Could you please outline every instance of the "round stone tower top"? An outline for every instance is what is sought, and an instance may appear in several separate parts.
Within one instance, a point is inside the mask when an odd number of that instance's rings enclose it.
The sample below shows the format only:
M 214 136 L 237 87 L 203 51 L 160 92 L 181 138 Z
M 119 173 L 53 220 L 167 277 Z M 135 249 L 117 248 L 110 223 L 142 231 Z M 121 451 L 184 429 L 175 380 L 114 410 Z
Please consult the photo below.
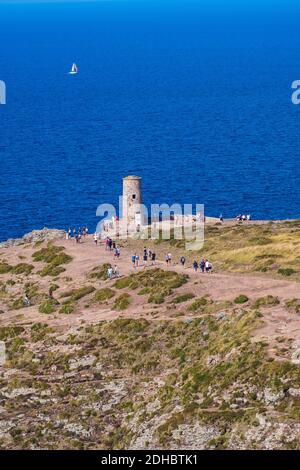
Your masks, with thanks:
M 142 177 L 131 175 L 128 176 L 123 178 L 123 180 L 140 180 L 141 178 Z

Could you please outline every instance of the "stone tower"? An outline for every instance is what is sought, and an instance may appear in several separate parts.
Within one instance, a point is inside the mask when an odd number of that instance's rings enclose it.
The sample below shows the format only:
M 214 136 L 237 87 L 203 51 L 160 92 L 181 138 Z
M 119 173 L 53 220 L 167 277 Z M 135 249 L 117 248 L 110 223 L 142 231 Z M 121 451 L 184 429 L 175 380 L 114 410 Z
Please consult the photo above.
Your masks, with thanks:
M 144 225 L 144 218 L 142 204 L 141 182 L 141 178 L 138 176 L 128 176 L 123 179 L 123 198 L 122 202 L 123 208 L 123 220 L 129 228 L 135 229 L 140 226 Z

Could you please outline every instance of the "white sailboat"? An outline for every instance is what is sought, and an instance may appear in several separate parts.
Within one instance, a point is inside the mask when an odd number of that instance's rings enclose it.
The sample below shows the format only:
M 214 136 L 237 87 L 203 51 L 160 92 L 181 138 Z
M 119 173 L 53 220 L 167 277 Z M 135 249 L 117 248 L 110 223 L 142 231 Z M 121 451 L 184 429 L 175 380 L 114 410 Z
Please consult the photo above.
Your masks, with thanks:
M 78 68 L 76 64 L 74 62 L 71 69 L 72 70 L 68 73 L 71 74 L 77 74 L 78 72 Z

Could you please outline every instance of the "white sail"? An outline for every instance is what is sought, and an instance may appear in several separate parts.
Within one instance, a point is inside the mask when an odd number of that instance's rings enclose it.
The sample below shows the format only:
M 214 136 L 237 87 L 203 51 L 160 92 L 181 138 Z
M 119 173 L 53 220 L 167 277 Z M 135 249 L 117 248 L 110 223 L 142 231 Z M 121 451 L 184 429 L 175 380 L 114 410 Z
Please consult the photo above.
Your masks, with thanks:
M 76 74 L 78 73 L 78 69 L 76 64 L 74 62 L 71 69 L 72 70 L 68 73 L 72 74 Z

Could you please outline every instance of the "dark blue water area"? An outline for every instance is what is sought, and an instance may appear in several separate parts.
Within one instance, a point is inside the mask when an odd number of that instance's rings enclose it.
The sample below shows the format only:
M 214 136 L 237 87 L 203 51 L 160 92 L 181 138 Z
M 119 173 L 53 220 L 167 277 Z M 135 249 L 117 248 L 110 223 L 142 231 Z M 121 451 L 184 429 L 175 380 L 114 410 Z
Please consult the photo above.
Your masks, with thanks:
M 102 202 L 117 205 L 122 189 L 122 177 L 133 173 L 143 178 L 143 196 L 146 204 L 157 203 L 204 203 L 206 215 L 232 217 L 239 213 L 251 213 L 255 219 L 283 219 L 300 217 L 299 155 L 300 107 L 291 103 L 291 83 L 300 78 L 300 62 L 299 7 L 283 2 L 277 10 L 267 2 L 261 7 L 238 8 L 215 4 L 213 8 L 185 2 L 133 2 L 129 1 L 82 4 L 0 5 L 0 77 L 7 85 L 7 104 L 0 107 L 0 240 L 19 236 L 35 228 L 88 225 L 92 232 L 97 224 L 96 209 Z M 73 77 L 67 73 L 74 61 L 79 67 L 79 74 Z

